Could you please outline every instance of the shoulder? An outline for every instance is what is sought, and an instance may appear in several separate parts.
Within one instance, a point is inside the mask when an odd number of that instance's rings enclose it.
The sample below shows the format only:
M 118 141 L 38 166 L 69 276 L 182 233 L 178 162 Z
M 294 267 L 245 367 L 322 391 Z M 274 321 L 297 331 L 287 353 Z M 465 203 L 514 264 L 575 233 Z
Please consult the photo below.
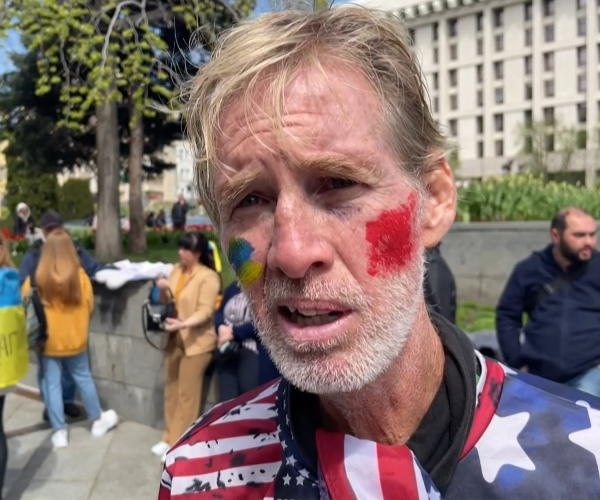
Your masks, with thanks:
M 220 275 L 215 271 L 203 265 L 201 265 L 197 274 L 203 281 L 220 282 Z
M 239 469 L 236 474 L 236 482 L 241 481 L 244 485 L 252 480 L 261 481 L 257 476 L 238 478 L 249 465 L 257 466 L 264 475 L 266 468 L 278 467 L 281 459 L 281 447 L 277 433 L 276 414 L 276 395 L 279 384 L 277 380 L 228 402 L 218 405 L 198 420 L 168 453 L 166 458 L 165 469 L 172 495 L 181 494 L 192 485 L 194 476 L 203 475 L 210 476 L 217 481 L 221 471 Z

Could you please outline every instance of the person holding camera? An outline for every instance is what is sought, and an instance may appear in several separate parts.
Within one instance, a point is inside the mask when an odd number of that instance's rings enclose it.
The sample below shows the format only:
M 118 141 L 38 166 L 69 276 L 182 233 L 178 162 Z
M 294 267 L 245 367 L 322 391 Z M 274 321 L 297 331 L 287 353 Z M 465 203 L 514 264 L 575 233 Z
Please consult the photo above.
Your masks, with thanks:
M 178 241 L 180 262 L 175 266 L 168 279 L 162 278 L 157 281 L 157 286 L 160 290 L 160 300 L 164 302 L 173 300 L 175 304 L 176 317 L 166 319 L 164 329 L 171 333 L 165 354 L 165 420 L 166 428 L 161 441 L 152 447 L 152 452 L 162 458 L 170 448 L 199 416 L 204 374 L 210 363 L 217 341 L 214 324 L 215 305 L 221 286 L 220 276 L 215 270 L 214 260 L 206 238 L 200 232 L 191 232 L 183 235 Z

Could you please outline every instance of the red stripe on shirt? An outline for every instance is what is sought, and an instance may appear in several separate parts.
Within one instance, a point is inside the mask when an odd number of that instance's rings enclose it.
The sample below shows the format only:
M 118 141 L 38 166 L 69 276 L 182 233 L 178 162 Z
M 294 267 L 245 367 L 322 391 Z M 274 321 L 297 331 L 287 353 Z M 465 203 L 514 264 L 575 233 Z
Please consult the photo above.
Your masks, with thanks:
M 316 442 L 320 468 L 328 490 L 331 500 L 356 500 L 356 497 L 351 487 L 347 477 L 344 462 L 344 442 L 345 438 L 344 434 L 327 432 L 322 429 L 318 429 L 316 433 Z

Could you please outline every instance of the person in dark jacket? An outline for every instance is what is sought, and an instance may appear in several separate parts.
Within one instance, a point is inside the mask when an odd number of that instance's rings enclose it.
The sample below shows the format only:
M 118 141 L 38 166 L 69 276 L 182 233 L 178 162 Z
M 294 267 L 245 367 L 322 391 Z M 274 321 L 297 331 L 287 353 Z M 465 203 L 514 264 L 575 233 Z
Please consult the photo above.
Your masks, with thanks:
M 30 247 L 24 256 L 19 271 L 19 279 L 22 285 L 29 277 L 35 273 L 40 259 L 44 241 L 38 240 Z M 80 414 L 79 408 L 74 403 L 76 386 L 75 382 L 70 374 L 67 370 L 63 370 L 62 376 L 64 411 L 66 415 L 72 418 L 77 418 Z M 97 261 L 82 247 L 76 242 L 74 242 L 77 253 L 79 257 L 81 266 L 90 278 L 106 266 Z M 43 214 L 40 220 L 43 233 L 45 239 L 55 229 L 63 227 L 63 223 L 61 215 L 51 209 Z M 38 382 L 41 382 L 41 374 L 38 370 Z M 47 410 L 44 413 L 44 419 L 48 421 L 47 414 Z
M 173 226 L 174 230 L 183 230 L 185 229 L 187 213 L 189 208 L 185 200 L 184 196 L 180 195 L 177 203 L 175 203 L 172 209 L 171 214 Z
M 258 365 L 257 332 L 251 318 L 247 300 L 241 291 L 238 284 L 234 281 L 226 289 L 219 308 L 215 314 L 215 325 L 218 335 L 218 347 L 222 346 L 227 342 L 234 341 L 240 343 L 240 348 L 234 356 L 219 363 L 218 367 L 219 379 L 219 393 L 221 402 L 235 398 L 257 387 L 258 383 Z
M 14 235 L 19 236 L 24 236 L 28 231 L 32 231 L 35 227 L 35 223 L 28 205 L 21 202 L 16 206 L 15 220 Z
M 435 248 L 428 250 L 424 285 L 425 289 L 425 298 L 430 309 L 442 316 L 453 324 L 456 324 L 456 312 L 457 308 L 456 293 L 456 285 L 454 277 L 450 269 L 440 251 L 440 243 Z
M 543 250 L 534 253 L 515 267 L 508 281 L 497 308 L 497 333 L 499 344 L 507 364 L 554 381 L 566 384 L 600 397 L 600 289 L 600 255 L 595 249 L 597 242 L 596 223 L 589 214 L 579 208 L 567 208 L 558 212 L 552 220 L 550 234 L 552 243 Z M 529 320 L 523 330 L 523 314 L 528 316 Z M 524 333 L 524 344 L 520 342 L 522 329 Z

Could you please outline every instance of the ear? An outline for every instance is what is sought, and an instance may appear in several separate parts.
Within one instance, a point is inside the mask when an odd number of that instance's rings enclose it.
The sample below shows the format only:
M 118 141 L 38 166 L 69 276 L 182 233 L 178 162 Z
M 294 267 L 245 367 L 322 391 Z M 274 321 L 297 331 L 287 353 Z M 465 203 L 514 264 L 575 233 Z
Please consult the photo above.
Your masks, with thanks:
M 442 156 L 437 162 L 428 169 L 424 175 L 423 180 L 426 189 L 424 210 L 423 227 L 423 241 L 425 248 L 432 248 L 440 242 L 451 226 L 455 219 L 456 213 L 457 194 L 452 171 L 445 159 Z
M 557 229 L 555 228 L 551 228 L 550 233 L 551 241 L 555 244 L 559 242 L 560 240 L 560 235 Z

